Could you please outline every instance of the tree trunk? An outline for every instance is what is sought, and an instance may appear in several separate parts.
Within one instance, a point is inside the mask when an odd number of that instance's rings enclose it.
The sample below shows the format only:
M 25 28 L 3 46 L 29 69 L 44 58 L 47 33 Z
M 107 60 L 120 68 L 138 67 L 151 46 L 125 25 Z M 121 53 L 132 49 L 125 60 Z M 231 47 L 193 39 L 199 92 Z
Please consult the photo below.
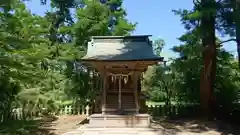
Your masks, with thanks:
M 215 33 L 215 16 L 213 12 L 211 13 L 207 12 L 209 13 L 204 13 L 204 14 L 201 19 L 202 40 L 202 44 L 204 48 L 203 53 L 203 59 L 204 65 L 201 73 L 200 88 L 200 92 L 201 108 L 203 116 L 212 117 L 214 105 L 213 94 L 213 89 L 215 80 L 216 72 L 216 52 Z M 210 7 L 211 8 L 210 4 L 212 4 L 213 5 L 215 1 L 213 0 L 202 0 L 202 4 L 206 7 Z
M 236 7 L 235 12 L 236 26 L 236 37 L 237 47 L 238 59 L 238 63 L 240 69 L 240 16 L 239 18 L 240 12 L 240 1 L 238 1 L 236 0 Z

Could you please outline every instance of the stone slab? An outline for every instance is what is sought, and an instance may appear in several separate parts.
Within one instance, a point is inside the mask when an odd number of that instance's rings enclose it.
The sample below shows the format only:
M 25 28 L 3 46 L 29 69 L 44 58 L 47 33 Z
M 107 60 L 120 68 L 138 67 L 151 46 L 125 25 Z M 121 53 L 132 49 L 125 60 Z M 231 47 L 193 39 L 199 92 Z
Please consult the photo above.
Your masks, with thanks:
M 154 130 L 150 128 L 89 128 L 85 127 L 87 128 L 80 128 L 74 131 L 75 132 L 69 132 L 62 135 L 165 135 L 163 134 L 162 133 L 162 132 Z
M 148 128 L 150 125 L 150 115 L 146 114 L 138 114 L 120 115 L 108 115 L 98 114 L 94 114 L 89 117 L 89 123 L 88 127 L 91 128 L 132 128 L 136 127 L 141 128 Z

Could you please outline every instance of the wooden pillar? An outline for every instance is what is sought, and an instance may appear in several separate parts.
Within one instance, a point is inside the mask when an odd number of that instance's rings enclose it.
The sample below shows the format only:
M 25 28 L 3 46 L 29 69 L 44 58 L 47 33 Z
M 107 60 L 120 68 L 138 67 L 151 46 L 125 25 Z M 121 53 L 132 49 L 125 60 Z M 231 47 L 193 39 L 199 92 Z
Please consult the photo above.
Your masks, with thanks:
M 133 79 L 134 89 L 134 93 L 135 103 L 136 109 L 136 113 L 139 113 L 139 98 L 138 94 L 139 96 L 138 88 L 138 84 L 139 72 L 137 71 L 135 71 L 133 75 Z
M 99 92 L 102 92 L 102 88 L 101 85 L 102 87 L 101 83 L 101 79 L 97 73 L 96 80 L 96 89 L 94 90 L 97 90 L 95 102 L 94 107 L 94 111 L 92 112 L 96 113 L 100 113 L 101 111 L 101 95 L 103 95 Z
M 107 80 L 107 75 L 105 71 L 104 70 L 103 77 L 103 91 L 102 89 L 103 95 L 102 93 L 103 97 L 102 95 L 102 102 L 103 100 L 102 105 L 102 114 L 105 114 L 106 112 L 106 96 L 107 82 L 108 78 Z
M 118 82 L 119 84 L 118 97 L 118 109 L 121 110 L 122 109 L 121 96 L 121 88 L 122 90 L 121 86 L 122 76 L 121 75 L 117 77 L 119 78 Z

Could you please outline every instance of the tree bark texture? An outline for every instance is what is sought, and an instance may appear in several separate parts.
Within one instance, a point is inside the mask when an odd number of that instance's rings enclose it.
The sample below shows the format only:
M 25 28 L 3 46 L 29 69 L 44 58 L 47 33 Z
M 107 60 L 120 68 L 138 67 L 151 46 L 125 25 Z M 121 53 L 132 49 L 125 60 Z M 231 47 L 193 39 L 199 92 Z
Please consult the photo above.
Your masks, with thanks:
M 200 88 L 200 95 L 201 105 L 202 115 L 204 116 L 211 117 L 213 116 L 214 100 L 214 95 L 213 93 L 214 89 L 214 85 L 216 73 L 216 46 L 215 39 L 216 41 L 215 34 L 215 17 L 214 12 L 210 13 L 208 12 L 204 13 L 201 19 L 202 40 L 202 44 L 204 48 L 203 53 L 203 68 L 201 73 Z M 216 1 L 212 0 L 202 0 L 203 8 L 208 9 L 205 7 L 211 8 L 211 6 Z

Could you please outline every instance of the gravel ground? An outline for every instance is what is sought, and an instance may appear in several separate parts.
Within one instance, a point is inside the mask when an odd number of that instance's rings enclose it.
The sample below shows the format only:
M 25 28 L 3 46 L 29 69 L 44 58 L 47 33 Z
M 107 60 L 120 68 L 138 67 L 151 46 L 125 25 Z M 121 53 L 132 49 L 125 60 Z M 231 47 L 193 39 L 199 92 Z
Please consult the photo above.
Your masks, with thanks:
M 152 121 L 151 127 L 156 130 L 156 134 L 159 135 L 240 135 L 240 126 L 228 124 L 221 121 L 217 121 L 211 122 L 198 119 L 190 119 L 172 120 L 160 119 L 156 119 Z M 40 125 L 37 129 L 31 130 L 30 129 L 29 135 L 63 135 L 63 134 L 69 132 L 67 133 L 72 132 L 71 135 L 81 135 L 83 131 L 79 128 L 81 127 L 85 127 L 80 123 L 87 117 L 83 116 L 79 116 L 75 115 L 76 116 L 60 116 L 55 119 L 48 118 L 42 119 L 40 120 L 42 121 Z M 122 128 L 117 130 L 122 131 Z M 11 134 L 3 134 L 6 135 L 13 135 Z M 28 135 L 28 134 L 22 134 L 24 135 Z M 15 135 L 17 134 L 12 133 Z
M 167 135 L 167 133 L 174 135 L 240 135 L 240 127 L 236 125 L 232 125 L 225 123 L 221 121 L 217 121 L 211 122 L 198 119 L 192 119 L 172 120 L 166 120 L 160 119 L 152 122 L 152 127 L 156 129 L 164 131 Z

